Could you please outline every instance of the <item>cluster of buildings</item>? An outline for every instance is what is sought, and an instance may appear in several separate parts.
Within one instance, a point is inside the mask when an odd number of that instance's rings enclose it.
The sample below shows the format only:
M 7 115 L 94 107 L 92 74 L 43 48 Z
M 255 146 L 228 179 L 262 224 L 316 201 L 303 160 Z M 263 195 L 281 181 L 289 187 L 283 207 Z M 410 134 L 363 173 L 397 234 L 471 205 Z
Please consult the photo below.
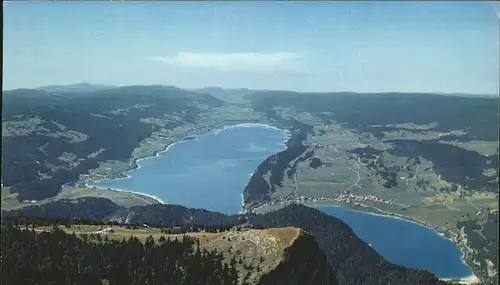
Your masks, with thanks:
M 374 195 L 368 195 L 362 196 L 364 195 L 358 195 L 350 193 L 341 193 L 338 197 L 334 199 L 336 202 L 353 203 L 357 203 L 365 201 L 370 201 L 382 203 L 387 204 L 392 204 L 395 203 L 391 200 L 385 200 Z
M 370 201 L 387 204 L 391 204 L 395 203 L 391 199 L 387 200 L 381 198 L 374 195 L 358 195 L 347 192 L 343 192 L 336 198 L 330 198 L 322 197 L 316 198 L 301 196 L 297 196 L 296 194 L 292 194 L 286 197 L 273 201 L 262 204 L 258 208 L 274 205 L 292 204 L 294 203 L 301 204 L 305 204 L 321 202 L 334 202 L 349 203 L 354 205 L 358 205 L 363 202 Z
M 329 198 L 323 197 L 315 198 L 302 196 L 298 196 L 294 194 L 288 196 L 275 201 L 269 202 L 262 205 L 261 207 L 272 205 L 278 205 L 295 203 L 302 204 L 321 202 L 327 202 L 329 201 L 334 202 L 338 202 L 354 204 L 358 204 L 365 201 L 370 201 L 387 204 L 391 204 L 395 203 L 391 200 L 386 200 L 381 198 L 374 195 L 358 195 L 350 193 L 345 192 L 340 194 L 337 198 Z
M 320 198 L 314 198 L 302 196 L 298 196 L 294 194 L 292 194 L 288 196 L 277 200 L 265 203 L 258 207 L 265 207 L 271 205 L 277 205 L 290 204 L 294 203 L 301 204 L 312 203 L 322 201 L 324 202 L 329 201 L 333 201 L 333 199 L 329 198 L 322 197 Z

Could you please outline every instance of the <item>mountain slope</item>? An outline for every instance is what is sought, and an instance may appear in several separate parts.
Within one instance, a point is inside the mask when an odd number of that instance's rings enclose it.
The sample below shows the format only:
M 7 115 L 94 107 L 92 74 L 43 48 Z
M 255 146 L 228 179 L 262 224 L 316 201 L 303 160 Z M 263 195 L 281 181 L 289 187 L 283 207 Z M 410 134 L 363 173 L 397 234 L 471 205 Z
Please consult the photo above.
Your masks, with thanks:
M 115 224 L 104 227 L 103 222 L 91 224 L 84 224 L 77 221 L 65 222 L 64 226 L 58 225 L 57 221 L 29 219 L 22 220 L 4 219 L 2 225 L 2 272 L 6 271 L 2 279 L 5 284 L 16 284 L 41 283 L 51 281 L 57 284 L 78 282 L 76 284 L 166 284 L 181 284 L 192 285 L 196 284 L 267 285 L 334 285 L 338 284 L 324 254 L 319 248 L 314 238 L 300 229 L 292 228 L 251 229 L 238 227 L 230 230 L 215 228 L 210 230 L 197 228 L 194 232 L 178 234 L 166 232 L 162 229 L 149 227 L 133 229 Z M 119 273 L 125 266 L 130 270 Z M 149 269 L 140 270 L 141 266 Z M 83 254 L 85 258 L 79 258 Z
M 314 237 L 299 230 L 293 240 L 291 244 L 284 252 L 284 258 L 275 269 L 266 274 L 260 279 L 259 284 L 266 285 L 285 285 L 306 284 L 315 285 L 338 284 L 334 274 L 329 265 L 325 254 L 319 247 Z M 287 233 L 282 228 L 274 231 L 280 231 L 279 236 Z
M 290 205 L 280 210 L 262 215 L 253 215 L 249 217 L 249 222 L 254 225 L 263 227 L 290 226 L 302 228 L 316 238 L 321 249 L 326 253 L 328 260 L 338 279 L 341 284 L 447 284 L 441 281 L 431 273 L 424 270 L 413 269 L 393 264 L 387 261 L 372 248 L 353 233 L 349 226 L 340 220 L 312 208 L 298 205 Z
M 128 209 L 115 206 L 106 211 L 101 206 L 103 205 L 102 198 L 82 199 L 79 206 L 63 201 L 59 201 L 38 206 L 34 206 L 8 212 L 1 212 L 5 216 L 38 216 L 43 215 L 44 218 L 59 217 L 82 219 L 86 219 L 90 216 L 80 209 L 86 208 L 90 211 L 103 211 L 100 221 L 117 221 L 140 225 L 145 223 L 161 227 L 170 227 L 176 225 L 200 225 L 223 227 L 232 227 L 237 225 L 269 228 L 286 227 L 293 227 L 303 229 L 317 240 L 319 247 L 325 252 L 328 262 L 340 284 L 369 284 L 373 285 L 382 284 L 386 285 L 397 284 L 446 284 L 428 271 L 408 268 L 393 264 L 387 261 L 368 245 L 354 234 L 350 227 L 338 219 L 311 208 L 297 205 L 291 205 L 277 211 L 259 215 L 251 214 L 230 216 L 204 210 L 190 209 L 181 206 L 167 205 L 156 205 L 136 207 Z M 99 209 L 93 208 L 98 205 Z
M 324 254 L 313 237 L 300 229 L 289 227 L 287 228 L 251 229 L 231 230 L 220 233 L 208 234 L 203 232 L 197 233 L 188 233 L 188 235 L 199 238 L 201 247 L 208 250 L 216 250 L 223 253 L 225 262 L 234 264 L 237 269 L 240 283 L 268 285 L 309 285 L 334 285 L 338 284 Z

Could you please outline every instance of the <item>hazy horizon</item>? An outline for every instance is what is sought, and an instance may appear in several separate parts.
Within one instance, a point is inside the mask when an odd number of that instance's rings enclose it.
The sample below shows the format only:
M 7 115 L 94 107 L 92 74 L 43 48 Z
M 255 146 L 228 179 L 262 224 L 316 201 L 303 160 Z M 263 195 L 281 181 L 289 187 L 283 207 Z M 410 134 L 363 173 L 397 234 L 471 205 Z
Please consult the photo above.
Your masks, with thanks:
M 141 84 L 119 85 L 97 84 L 90 82 L 75 82 L 77 83 L 61 84 L 55 84 L 26 88 L 3 89 L 2 91 L 11 91 L 21 89 L 42 89 L 52 87 L 70 87 L 68 86 L 87 84 L 93 86 L 100 86 L 114 88 L 126 87 L 135 86 L 160 86 L 177 88 L 187 90 L 192 90 L 197 91 L 205 89 L 214 88 L 219 88 L 225 90 L 239 90 L 262 91 L 278 91 L 306 93 L 344 93 L 367 94 L 386 94 L 393 93 L 410 94 L 414 93 L 435 95 L 464 96 L 477 96 L 494 97 L 498 97 L 498 94 L 492 94 L 468 93 L 464 93 L 426 92 L 400 92 L 396 91 L 376 92 L 357 92 L 348 90 L 328 91 L 315 92 L 309 91 L 298 91 L 283 89 L 258 89 L 242 87 L 226 88 L 218 86 L 209 86 L 193 88 L 164 84 Z
M 499 18 L 492 3 L 485 2 L 219 2 L 9 2 L 4 7 L 3 90 L 72 84 L 84 82 L 116 86 L 139 85 L 168 85 L 186 89 L 217 87 L 226 89 L 285 90 L 302 92 L 413 93 L 498 95 L 500 71 Z

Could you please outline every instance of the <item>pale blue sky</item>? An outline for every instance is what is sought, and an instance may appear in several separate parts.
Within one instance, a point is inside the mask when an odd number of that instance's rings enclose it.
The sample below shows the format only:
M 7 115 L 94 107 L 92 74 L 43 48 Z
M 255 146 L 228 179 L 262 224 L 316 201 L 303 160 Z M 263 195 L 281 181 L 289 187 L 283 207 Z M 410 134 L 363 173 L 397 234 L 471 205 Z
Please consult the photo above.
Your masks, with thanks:
M 160 84 L 191 88 L 218 86 L 229 88 L 282 89 L 302 91 L 409 92 L 429 92 L 497 94 L 499 86 L 499 18 L 490 2 L 343 2 L 170 2 L 44 2 L 23 3 L 9 2 L 4 7 L 3 85 L 5 89 L 82 82 L 119 85 Z

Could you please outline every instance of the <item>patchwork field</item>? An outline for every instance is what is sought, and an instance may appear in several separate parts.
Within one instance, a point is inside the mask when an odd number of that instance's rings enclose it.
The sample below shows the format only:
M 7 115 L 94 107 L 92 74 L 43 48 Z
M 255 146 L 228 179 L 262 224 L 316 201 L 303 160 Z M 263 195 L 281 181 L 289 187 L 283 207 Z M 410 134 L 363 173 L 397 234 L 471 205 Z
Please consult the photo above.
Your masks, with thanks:
M 435 173 L 433 162 L 421 157 L 417 166 L 407 164 L 408 157 L 396 156 L 384 150 L 392 146 L 385 142 L 393 138 L 389 137 L 383 140 L 379 140 L 371 136 L 369 143 L 359 142 L 362 135 L 348 131 L 343 130 L 342 126 L 333 124 L 326 126 L 317 124 L 315 128 L 316 133 L 308 138 L 309 143 L 317 146 L 314 154 L 322 160 L 322 167 L 313 169 L 306 163 L 301 163 L 297 169 L 297 195 L 305 197 L 335 199 L 340 194 L 346 191 L 355 195 L 364 196 L 373 195 L 385 200 L 392 200 L 393 204 L 389 205 L 382 203 L 370 202 L 371 206 L 422 220 L 440 227 L 445 227 L 456 232 L 455 223 L 461 217 L 468 215 L 475 215 L 479 211 L 487 211 L 498 209 L 498 194 L 489 192 L 477 193 L 472 191 L 443 193 L 439 189 L 449 188 L 456 184 L 443 179 L 442 175 Z M 368 146 L 384 152 L 373 160 L 383 161 L 384 165 L 395 169 L 396 186 L 387 188 L 382 185 L 383 180 L 378 176 L 375 170 L 357 158 L 350 157 L 348 151 L 356 147 L 364 147 Z M 405 124 L 400 126 L 406 128 L 425 129 L 425 126 Z M 495 175 L 494 170 L 485 170 L 491 175 Z M 435 132 L 432 137 L 441 135 Z M 319 129 L 325 132 L 320 134 Z

